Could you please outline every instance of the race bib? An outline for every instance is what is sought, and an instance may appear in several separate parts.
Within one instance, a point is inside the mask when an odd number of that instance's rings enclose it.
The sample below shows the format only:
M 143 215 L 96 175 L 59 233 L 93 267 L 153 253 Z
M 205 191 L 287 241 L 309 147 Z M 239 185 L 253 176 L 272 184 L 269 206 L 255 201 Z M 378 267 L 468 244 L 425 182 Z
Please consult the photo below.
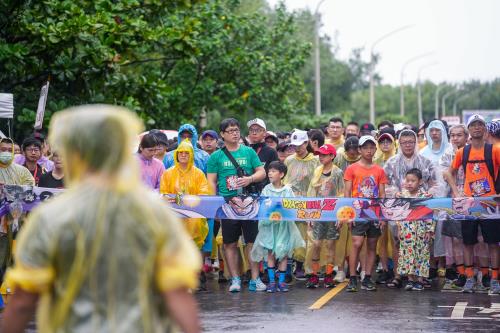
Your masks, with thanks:
M 469 184 L 469 188 L 471 193 L 473 197 L 481 196 L 485 194 L 490 192 L 491 190 L 490 184 L 486 178 L 482 178 L 470 183 Z
M 230 176 L 226 177 L 226 186 L 228 190 L 236 190 L 239 188 L 237 184 L 238 177 L 235 175 Z

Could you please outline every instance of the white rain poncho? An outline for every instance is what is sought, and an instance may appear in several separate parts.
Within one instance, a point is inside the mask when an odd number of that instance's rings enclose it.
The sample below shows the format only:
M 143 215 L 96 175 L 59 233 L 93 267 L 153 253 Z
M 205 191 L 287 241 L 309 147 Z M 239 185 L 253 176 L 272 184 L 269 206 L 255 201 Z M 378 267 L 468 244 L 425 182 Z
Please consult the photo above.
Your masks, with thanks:
M 436 165 L 438 165 L 440 159 L 445 152 L 450 146 L 446 129 L 443 123 L 439 120 L 431 121 L 425 132 L 426 138 L 428 145 L 421 150 L 420 153 L 423 156 L 429 159 Z M 441 132 L 441 143 L 439 149 L 432 149 L 433 142 L 430 135 L 430 129 L 439 129 Z
M 202 264 L 197 250 L 180 223 L 160 197 L 141 184 L 137 162 L 128 149 L 141 129 L 141 123 L 135 115 L 119 107 L 94 105 L 75 108 L 55 114 L 52 119 L 49 136 L 53 147 L 59 151 L 64 158 L 68 190 L 35 209 L 20 234 L 14 268 L 8 271 L 6 279 L 12 285 L 41 295 L 37 316 L 39 332 L 170 332 L 173 325 L 162 305 L 162 292 L 187 287 L 194 288 L 197 283 L 197 274 Z

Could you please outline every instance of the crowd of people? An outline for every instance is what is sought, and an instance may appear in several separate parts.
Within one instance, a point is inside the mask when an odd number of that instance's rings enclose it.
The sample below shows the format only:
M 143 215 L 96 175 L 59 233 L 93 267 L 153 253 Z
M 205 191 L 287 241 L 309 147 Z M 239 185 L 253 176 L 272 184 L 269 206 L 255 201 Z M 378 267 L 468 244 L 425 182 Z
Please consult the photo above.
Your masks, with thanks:
M 244 204 L 245 195 L 285 197 L 333 197 L 394 198 L 392 205 L 404 207 L 406 198 L 493 196 L 498 193 L 500 157 L 500 121 L 487 122 L 480 115 L 474 115 L 464 124 L 449 126 L 441 120 L 433 120 L 418 127 L 382 121 L 377 127 L 369 123 L 360 125 L 354 121 L 347 123 L 335 116 L 322 128 L 273 133 L 260 118 L 250 120 L 243 129 L 237 119 L 229 118 L 222 121 L 218 130 L 205 130 L 199 137 L 195 126 L 188 124 L 179 127 L 177 140 L 171 141 L 161 130 L 152 130 L 142 136 L 135 155 L 140 166 L 142 183 L 162 194 L 219 195 L 236 204 Z M 442 288 L 473 292 L 500 293 L 498 278 L 500 224 L 498 220 L 472 220 L 464 214 L 454 214 L 430 219 L 386 222 L 368 218 L 368 223 L 356 223 L 351 220 L 331 222 L 255 221 L 248 220 L 187 218 L 183 220 L 185 228 L 202 255 L 204 264 L 199 276 L 200 290 L 205 290 L 207 278 L 217 276 L 220 283 L 229 282 L 228 291 L 238 293 L 247 282 L 249 291 L 287 292 L 293 280 L 304 281 L 307 288 L 332 288 L 348 278 L 347 291 L 376 290 L 378 285 L 416 291 L 433 287 L 432 281 L 437 277 L 445 278 Z M 52 150 L 42 134 L 36 133 L 24 140 L 20 147 L 9 138 L 0 139 L 0 183 L 32 186 L 64 188 L 64 171 L 61 153 Z M 8 232 L 2 229 L 2 270 L 10 264 L 6 239 Z
M 184 124 L 179 129 L 177 142 L 170 142 L 162 131 L 152 130 L 143 137 L 137 154 L 142 166 L 142 181 L 163 194 L 219 195 L 236 205 L 244 203 L 243 197 L 248 194 L 281 197 L 340 197 L 395 198 L 391 205 L 405 207 L 406 201 L 399 198 L 460 197 L 492 196 L 498 193 L 495 189 L 500 158 L 500 121 L 487 122 L 479 115 L 473 115 L 466 124 L 449 126 L 441 120 L 434 120 L 417 127 L 383 121 L 376 127 L 372 124 L 345 123 L 342 119 L 334 117 L 322 128 L 275 133 L 269 130 L 264 120 L 258 118 L 250 120 L 243 129 L 237 119 L 229 118 L 222 121 L 218 130 L 205 130 L 199 139 L 195 126 Z M 347 291 L 376 290 L 378 285 L 419 291 L 431 287 L 433 278 L 443 277 L 445 282 L 442 288 L 473 292 L 499 293 L 498 276 L 498 250 L 500 232 L 498 220 L 472 220 L 465 215 L 454 214 L 423 220 L 355 223 L 351 221 L 329 222 L 253 221 L 233 219 L 186 219 L 186 226 L 205 259 L 200 281 L 203 291 L 208 273 L 217 268 L 219 282 L 229 281 L 228 291 L 239 292 L 247 282 L 249 291 L 289 291 L 289 282 L 304 280 L 307 288 L 332 287 L 348 278 Z

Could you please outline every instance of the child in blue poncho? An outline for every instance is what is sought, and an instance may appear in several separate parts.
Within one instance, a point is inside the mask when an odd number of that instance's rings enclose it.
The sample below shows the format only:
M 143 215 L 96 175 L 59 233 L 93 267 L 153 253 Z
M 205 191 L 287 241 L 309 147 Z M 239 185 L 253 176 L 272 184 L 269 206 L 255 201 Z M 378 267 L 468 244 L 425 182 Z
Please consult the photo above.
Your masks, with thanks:
M 258 262 L 267 259 L 269 280 L 267 291 L 271 293 L 278 290 L 282 292 L 288 291 L 288 286 L 285 281 L 287 258 L 292 255 L 296 248 L 304 247 L 305 244 L 295 223 L 288 221 L 282 221 L 281 216 L 279 212 L 273 212 L 271 220 L 265 220 L 259 221 L 259 231 L 250 254 L 253 261 Z M 282 180 L 285 176 L 287 171 L 286 165 L 280 161 L 270 162 L 268 174 L 270 182 L 263 190 L 261 195 L 268 197 L 293 197 L 294 193 L 290 187 L 283 184 Z M 275 281 L 276 269 L 276 261 L 278 261 L 278 285 Z

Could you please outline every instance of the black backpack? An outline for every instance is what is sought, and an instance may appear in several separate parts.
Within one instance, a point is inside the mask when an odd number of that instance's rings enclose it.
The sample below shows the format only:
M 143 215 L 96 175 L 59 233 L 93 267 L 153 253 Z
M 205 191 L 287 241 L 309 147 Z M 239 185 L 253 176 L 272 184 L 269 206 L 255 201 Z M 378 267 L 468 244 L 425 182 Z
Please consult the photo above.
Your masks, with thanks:
M 465 145 L 462 160 L 462 165 L 464 172 L 464 179 L 465 177 L 467 168 L 466 167 L 467 163 L 485 163 L 492 178 L 494 182 L 495 191 L 496 195 L 500 193 L 500 178 L 499 176 L 500 172 L 500 168 L 497 175 L 495 177 L 493 160 L 492 155 L 493 149 L 493 145 L 485 142 L 484 151 L 484 160 L 469 160 L 470 151 L 471 149 L 471 145 Z

